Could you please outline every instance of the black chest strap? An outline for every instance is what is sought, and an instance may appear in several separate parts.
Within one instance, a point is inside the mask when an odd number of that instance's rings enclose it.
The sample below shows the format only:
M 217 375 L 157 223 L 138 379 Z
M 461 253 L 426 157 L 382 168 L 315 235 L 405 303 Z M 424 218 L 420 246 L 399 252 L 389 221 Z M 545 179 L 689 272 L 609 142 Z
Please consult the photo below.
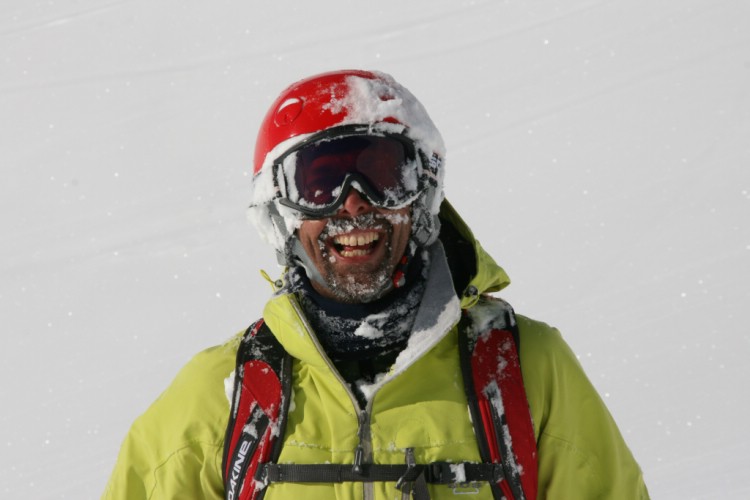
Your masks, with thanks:
M 503 466 L 499 464 L 462 462 L 463 463 L 435 462 L 426 465 L 418 464 L 389 465 L 373 464 L 363 464 L 357 473 L 350 464 L 264 464 L 257 471 L 255 480 L 265 484 L 282 483 L 329 483 L 352 482 L 396 482 L 396 487 L 406 493 L 410 493 L 415 500 L 425 500 L 430 497 L 426 489 L 426 484 L 447 485 L 458 488 L 477 483 L 498 483 L 504 479 Z M 419 487 L 420 483 L 426 483 L 424 488 Z

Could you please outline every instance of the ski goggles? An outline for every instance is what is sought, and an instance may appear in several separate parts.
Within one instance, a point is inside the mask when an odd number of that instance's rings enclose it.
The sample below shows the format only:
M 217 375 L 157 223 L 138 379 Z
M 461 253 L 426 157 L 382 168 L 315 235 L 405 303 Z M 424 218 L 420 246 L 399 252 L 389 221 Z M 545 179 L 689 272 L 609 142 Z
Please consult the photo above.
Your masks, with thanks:
M 374 134 L 363 131 L 330 137 L 314 136 L 284 154 L 274 165 L 274 179 L 280 195 L 279 202 L 311 218 L 320 218 L 332 215 L 342 206 L 352 187 L 356 189 L 366 197 L 368 202 L 377 207 L 393 209 L 400 208 L 414 201 L 421 191 L 420 170 L 420 158 L 412 141 L 402 135 Z

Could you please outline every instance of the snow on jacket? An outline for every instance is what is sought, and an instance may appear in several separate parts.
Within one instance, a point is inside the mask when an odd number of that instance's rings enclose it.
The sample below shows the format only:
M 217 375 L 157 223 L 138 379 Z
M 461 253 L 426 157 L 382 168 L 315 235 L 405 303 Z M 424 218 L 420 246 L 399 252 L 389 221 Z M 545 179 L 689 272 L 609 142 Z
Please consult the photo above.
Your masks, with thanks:
M 458 356 L 456 323 L 459 310 L 481 306 L 481 294 L 499 291 L 510 283 L 506 273 L 485 253 L 453 208 L 445 201 L 441 213 L 445 249 L 456 291 L 428 332 L 422 329 L 416 341 L 410 343 L 408 359 L 397 361 L 395 369 L 375 387 L 369 403 L 371 452 L 375 464 L 404 464 L 404 449 L 413 447 L 417 464 L 438 461 L 481 461 L 467 408 Z M 644 499 L 649 497 L 639 469 L 607 409 L 557 329 L 518 314 L 521 367 L 537 440 L 539 467 L 539 498 L 568 499 Z M 239 336 L 224 344 L 199 353 L 182 369 L 168 389 L 134 423 L 124 441 L 116 465 L 102 499 L 113 500 L 197 498 L 223 499 L 221 464 L 229 408 L 224 386 L 226 377 L 233 371 Z M 280 463 L 352 463 L 358 442 L 359 412 L 351 392 L 321 350 L 309 328 L 294 295 L 280 294 L 268 301 L 263 316 L 276 337 L 294 359 L 292 400 Z M 264 498 L 270 500 L 294 498 L 359 500 L 364 498 L 389 499 L 398 495 L 393 483 L 370 483 L 310 484 L 278 483 L 269 486 Z M 429 485 L 432 499 L 459 498 L 448 485 Z M 493 498 L 488 485 L 471 498 Z

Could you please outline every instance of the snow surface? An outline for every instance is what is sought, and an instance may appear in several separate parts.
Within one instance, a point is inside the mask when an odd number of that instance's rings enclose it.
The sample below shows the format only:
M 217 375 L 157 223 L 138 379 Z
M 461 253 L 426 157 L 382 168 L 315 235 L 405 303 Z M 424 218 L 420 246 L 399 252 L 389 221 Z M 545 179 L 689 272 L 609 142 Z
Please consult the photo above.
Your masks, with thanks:
M 254 138 L 267 107 L 286 85 L 317 72 L 350 67 L 382 70 L 392 75 L 423 101 L 447 145 L 446 193 L 488 250 L 515 280 L 503 295 L 519 312 L 559 326 L 604 398 L 643 468 L 654 499 L 750 498 L 749 470 L 750 360 L 750 3 L 745 0 L 383 1 L 367 6 L 342 0 L 253 2 L 193 2 L 5 0 L 0 7 L 0 219 L 0 317 L 3 329 L 0 345 L 0 497 L 68 500 L 99 497 L 129 424 L 155 398 L 195 351 L 223 341 L 258 317 L 270 288 L 257 269 L 277 274 L 274 254 L 245 221 Z

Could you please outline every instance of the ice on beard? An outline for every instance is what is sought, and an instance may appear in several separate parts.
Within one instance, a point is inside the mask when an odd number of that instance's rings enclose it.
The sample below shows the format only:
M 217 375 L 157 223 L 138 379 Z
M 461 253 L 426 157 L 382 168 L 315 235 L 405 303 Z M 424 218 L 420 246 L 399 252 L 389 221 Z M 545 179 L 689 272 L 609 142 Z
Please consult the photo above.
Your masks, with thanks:
M 372 213 L 368 213 L 352 218 L 333 218 L 328 221 L 319 238 L 319 239 L 324 240 L 334 236 L 350 233 L 356 230 L 363 230 L 367 229 L 376 230 L 385 230 L 387 229 L 381 221 L 384 220 L 388 221 L 388 217 Z

